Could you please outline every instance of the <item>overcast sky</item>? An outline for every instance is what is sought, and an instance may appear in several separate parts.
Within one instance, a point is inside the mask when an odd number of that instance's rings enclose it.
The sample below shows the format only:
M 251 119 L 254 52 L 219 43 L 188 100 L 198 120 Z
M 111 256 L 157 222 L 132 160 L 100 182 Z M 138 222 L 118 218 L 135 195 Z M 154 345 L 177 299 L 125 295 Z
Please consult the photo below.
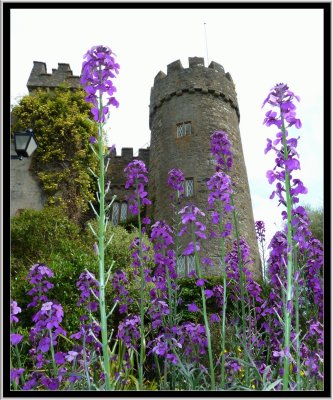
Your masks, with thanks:
M 291 90 L 301 97 L 301 102 L 297 104 L 297 113 L 304 126 L 299 130 L 290 129 L 291 136 L 300 136 L 299 151 L 302 171 L 292 176 L 302 179 L 309 192 L 307 196 L 301 195 L 301 202 L 321 207 L 323 200 L 323 11 L 314 9 L 218 9 L 102 9 L 63 9 L 17 9 L 11 11 L 11 100 L 13 104 L 28 93 L 26 85 L 34 61 L 45 62 L 49 73 L 61 63 L 69 63 L 74 74 L 79 76 L 84 53 L 92 46 L 102 44 L 110 47 L 116 54 L 121 68 L 116 83 L 120 107 L 112 110 L 108 128 L 119 155 L 122 147 L 134 147 L 134 151 L 141 147 L 146 147 L 150 140 L 150 132 L 148 123 L 150 91 L 155 75 L 161 70 L 166 73 L 167 65 L 180 58 L 184 68 L 188 68 L 188 57 L 205 57 L 205 62 L 215 61 L 223 65 L 226 72 L 230 72 L 236 86 L 241 117 L 240 128 L 252 199 L 255 220 L 261 219 L 266 222 L 269 239 L 281 224 L 281 207 L 277 208 L 277 200 L 268 200 L 274 186 L 269 185 L 266 178 L 266 170 L 274 168 L 274 155 L 264 155 L 266 138 L 275 136 L 276 130 L 262 125 L 265 112 L 261 106 L 269 91 L 276 83 L 283 82 L 288 84 Z M 206 47 L 204 23 L 206 23 L 207 43 Z

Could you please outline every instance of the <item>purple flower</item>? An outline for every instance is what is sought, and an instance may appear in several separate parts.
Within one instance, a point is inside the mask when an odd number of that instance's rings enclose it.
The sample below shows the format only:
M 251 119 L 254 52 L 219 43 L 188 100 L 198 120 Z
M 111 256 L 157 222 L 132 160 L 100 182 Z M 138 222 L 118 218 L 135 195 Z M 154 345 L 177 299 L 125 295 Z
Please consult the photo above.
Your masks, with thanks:
M 212 323 L 216 322 L 220 322 L 220 319 L 218 315 L 216 314 L 211 314 L 210 318 L 210 322 Z
M 193 312 L 198 312 L 200 311 L 196 304 L 194 303 L 189 304 L 187 305 L 188 309 L 188 311 Z
M 105 122 L 108 114 L 110 105 L 118 107 L 119 103 L 113 95 L 117 91 L 112 81 L 119 72 L 119 65 L 115 61 L 114 54 L 109 47 L 101 45 L 92 47 L 84 56 L 85 60 L 82 65 L 82 70 L 81 83 L 87 93 L 86 101 L 92 103 L 94 106 L 91 111 L 94 117 L 94 120 L 98 122 Z M 103 99 L 103 95 L 109 96 L 104 104 L 98 104 L 99 100 Z
M 179 192 L 180 196 L 183 195 L 184 191 L 184 184 L 185 178 L 183 172 L 179 169 L 174 168 L 168 172 L 168 178 L 167 182 L 168 186 L 172 188 L 174 190 Z
M 97 311 L 97 304 L 95 300 L 90 301 L 93 296 L 93 292 L 98 299 L 99 295 L 99 289 L 98 291 L 99 284 L 94 275 L 88 271 L 84 271 L 86 272 L 81 273 L 79 279 L 76 284 L 77 287 L 81 293 L 80 298 L 77 304 L 79 306 L 85 304 L 87 309 L 91 311 Z
M 265 225 L 264 221 L 256 221 L 255 223 L 255 227 L 257 240 L 261 241 L 259 242 L 264 242 L 265 240 Z
M 55 359 L 56 363 L 58 366 L 64 364 L 65 362 L 65 355 L 66 353 L 60 351 L 55 353 Z
M 215 131 L 211 136 L 211 152 L 216 158 L 218 164 L 216 168 L 217 172 L 221 170 L 225 172 L 229 171 L 231 169 L 233 161 L 231 149 L 231 143 L 228 136 L 226 132 L 222 131 Z
M 207 299 L 208 299 L 214 296 L 214 292 L 211 290 L 208 289 L 204 290 L 205 295 Z
M 205 282 L 208 282 L 204 279 L 201 278 L 197 280 L 196 285 L 196 286 L 201 287 L 205 285 Z
M 10 377 L 11 381 L 15 381 L 16 383 L 17 385 L 19 380 L 19 379 L 23 372 L 24 372 L 24 368 L 20 368 L 18 369 L 12 368 L 14 369 L 11 369 L 10 373 Z
M 126 346 L 126 347 L 131 348 L 137 348 L 137 344 L 140 337 L 139 327 L 140 325 L 140 317 L 136 315 L 135 316 L 129 317 L 119 324 L 118 329 L 117 338 L 121 339 Z
M 151 201 L 147 197 L 148 193 L 144 190 L 144 185 L 148 183 L 148 172 L 145 165 L 143 161 L 139 160 L 135 160 L 130 162 L 124 170 L 124 172 L 127 178 L 125 185 L 125 189 L 134 188 L 134 194 L 127 197 L 130 203 L 129 208 L 130 212 L 134 215 L 137 215 L 139 212 L 139 207 L 138 200 L 141 205 L 150 205 Z
M 185 255 L 190 255 L 194 254 L 195 251 L 200 251 L 200 244 L 196 242 L 195 245 L 195 249 L 194 247 L 194 243 L 192 242 L 190 242 L 184 250 L 182 254 Z
M 78 352 L 74 351 L 68 351 L 67 356 L 66 354 L 65 359 L 69 362 L 70 362 L 74 361 L 77 356 L 78 356 Z
M 13 333 L 10 335 L 10 339 L 11 345 L 16 345 L 20 343 L 23 338 L 23 335 Z
M 13 322 L 17 323 L 20 320 L 15 316 L 22 311 L 20 307 L 18 307 L 18 305 L 16 301 L 11 301 L 11 305 L 10 303 L 11 309 L 10 320 L 11 324 Z

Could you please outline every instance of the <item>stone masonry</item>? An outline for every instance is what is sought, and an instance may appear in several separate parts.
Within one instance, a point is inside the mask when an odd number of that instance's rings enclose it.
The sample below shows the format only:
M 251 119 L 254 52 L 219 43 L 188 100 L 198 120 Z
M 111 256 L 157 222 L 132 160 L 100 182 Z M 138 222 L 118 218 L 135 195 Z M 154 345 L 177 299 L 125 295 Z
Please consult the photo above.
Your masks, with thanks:
M 206 68 L 202 57 L 189 57 L 189 68 L 184 68 L 179 60 L 167 65 L 167 74 L 161 71 L 156 76 L 151 91 L 149 111 L 149 125 L 151 132 L 150 148 L 139 150 L 138 157 L 133 157 L 133 148 L 122 148 L 120 157 L 113 153 L 110 157 L 110 165 L 107 178 L 111 180 L 111 193 L 117 195 L 118 206 L 126 202 L 125 178 L 123 170 L 129 162 L 135 159 L 143 160 L 149 170 L 149 198 L 153 200 L 153 205 L 150 209 L 154 220 L 163 219 L 170 224 L 172 216 L 170 205 L 170 191 L 167 187 L 167 174 L 173 168 L 180 168 L 187 179 L 193 181 L 193 192 L 190 197 L 181 200 L 181 206 L 191 201 L 207 214 L 204 221 L 210 230 L 209 213 L 207 209 L 207 181 L 215 171 L 215 161 L 210 152 L 210 136 L 216 130 L 223 130 L 227 132 L 232 143 L 234 165 L 230 174 L 234 185 L 235 206 L 238 212 L 240 233 L 246 240 L 250 247 L 253 260 L 252 270 L 257 279 L 261 276 L 260 258 L 256 238 L 251 199 L 239 128 L 240 114 L 234 84 L 230 74 L 225 72 L 222 66 L 214 61 Z M 79 77 L 72 74 L 69 64 L 59 63 L 57 69 L 53 69 L 51 74 L 47 74 L 45 63 L 35 61 L 27 85 L 29 93 L 38 88 L 52 89 L 65 82 L 73 89 L 80 88 Z M 208 256 L 218 262 L 220 252 L 217 239 L 203 242 L 201 256 Z M 40 208 L 43 195 L 39 193 L 29 199 L 35 199 L 35 207 L 31 201 L 25 202 L 23 196 L 19 208 Z M 178 128 L 181 123 L 191 127 L 188 134 L 179 135 Z M 219 274 L 220 267 L 210 268 L 206 274 Z M 12 195 L 17 188 L 12 188 Z M 27 168 L 26 175 L 30 173 Z
M 204 65 L 204 59 L 197 57 L 189 57 L 189 68 L 183 68 L 179 60 L 167 65 L 167 75 L 161 72 L 156 75 L 150 98 L 150 113 L 149 120 L 151 133 L 150 156 L 150 176 L 149 193 L 154 199 L 154 219 L 164 219 L 170 223 L 170 191 L 166 190 L 166 186 L 168 171 L 174 168 L 181 168 L 186 178 L 193 179 L 194 188 L 193 197 L 182 199 L 183 205 L 190 201 L 197 205 L 206 214 L 205 223 L 210 226 L 207 210 L 207 181 L 215 171 L 215 161 L 210 152 L 210 136 L 216 130 L 223 130 L 227 133 L 232 144 L 233 158 L 234 163 L 230 175 L 235 186 L 234 191 L 235 206 L 238 213 L 240 234 L 245 238 L 251 249 L 254 263 L 251 268 L 257 277 L 261 275 L 260 259 L 256 237 L 250 193 L 239 128 L 239 120 L 240 116 L 234 84 L 229 73 L 225 73 L 223 67 L 215 62 L 211 62 L 207 69 Z M 201 254 L 217 260 L 220 253 L 218 239 L 203 241 Z M 190 123 L 191 131 L 189 135 L 178 137 L 177 132 L 177 125 L 183 123 Z M 211 272 L 220 273 L 219 267 L 213 272 L 209 266 Z

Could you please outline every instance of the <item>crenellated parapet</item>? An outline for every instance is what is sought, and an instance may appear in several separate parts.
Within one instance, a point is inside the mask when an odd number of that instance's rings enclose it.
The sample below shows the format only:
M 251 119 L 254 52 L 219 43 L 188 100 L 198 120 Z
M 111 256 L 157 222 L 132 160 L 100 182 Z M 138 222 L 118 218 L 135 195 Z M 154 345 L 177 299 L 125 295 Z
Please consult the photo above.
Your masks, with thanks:
M 145 149 L 139 149 L 137 156 L 134 156 L 133 148 L 121 148 L 121 155 L 117 156 L 115 153 L 111 153 L 110 158 L 109 168 L 107 174 L 107 178 L 110 179 L 112 188 L 124 188 L 125 182 L 126 180 L 124 172 L 125 167 L 131 162 L 135 160 L 139 160 L 143 161 L 148 169 L 149 167 L 149 161 L 150 149 L 149 147 Z
M 34 90 L 41 88 L 44 89 L 53 89 L 57 87 L 62 84 L 66 83 L 70 88 L 75 89 L 80 88 L 80 76 L 74 76 L 69 64 L 65 63 L 58 63 L 58 69 L 53 69 L 51 74 L 47 72 L 46 64 L 43 62 L 34 61 L 32 70 L 27 83 L 27 87 L 30 93 Z
M 167 74 L 161 71 L 155 76 L 154 85 L 151 89 L 150 104 L 150 128 L 151 126 L 151 118 L 156 111 L 163 103 L 168 101 L 175 96 L 181 96 L 185 93 L 199 93 L 202 95 L 215 96 L 223 101 L 228 102 L 235 110 L 239 121 L 240 116 L 236 93 L 234 84 L 230 74 L 225 72 L 223 66 L 213 61 L 205 68 L 204 58 L 200 57 L 189 57 L 189 68 L 184 68 L 180 60 L 176 60 L 167 66 Z

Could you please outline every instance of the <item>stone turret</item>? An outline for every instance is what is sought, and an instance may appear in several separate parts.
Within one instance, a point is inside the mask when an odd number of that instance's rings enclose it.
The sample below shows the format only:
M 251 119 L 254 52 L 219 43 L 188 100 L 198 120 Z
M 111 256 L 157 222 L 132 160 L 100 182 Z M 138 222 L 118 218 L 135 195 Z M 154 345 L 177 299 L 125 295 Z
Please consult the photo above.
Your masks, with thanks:
M 58 63 L 58 69 L 52 69 L 52 74 L 47 73 L 46 65 L 44 62 L 40 62 L 34 61 L 32 70 L 27 83 L 27 87 L 30 93 L 34 90 L 39 88 L 48 89 L 53 89 L 64 83 L 66 83 L 70 88 L 75 89 L 80 87 L 80 76 L 74 76 L 71 69 L 69 64 L 65 63 Z
M 193 201 L 207 215 L 205 223 L 209 224 L 207 209 L 207 181 L 215 171 L 215 161 L 210 152 L 210 136 L 216 130 L 223 130 L 227 133 L 232 143 L 234 158 L 234 165 L 230 175 L 235 185 L 235 205 L 238 211 L 240 231 L 250 246 L 254 263 L 251 269 L 258 278 L 261 274 L 260 259 L 256 237 L 250 193 L 242 147 L 239 125 L 240 116 L 235 87 L 230 74 L 225 72 L 223 67 L 215 62 L 211 62 L 207 69 L 204 64 L 204 59 L 199 57 L 189 57 L 189 68 L 184 68 L 179 60 L 167 65 L 167 74 L 160 72 L 156 75 L 153 86 L 151 90 L 149 124 L 151 131 L 150 160 L 150 177 L 149 194 L 154 200 L 154 220 L 163 219 L 171 223 L 170 191 L 166 190 L 168 171 L 174 168 L 181 168 L 187 181 L 189 197 L 182 200 L 184 205 L 189 201 Z M 218 241 L 208 240 L 203 243 L 202 254 L 218 260 L 220 253 Z M 210 269 L 205 272 L 215 274 L 221 271 L 217 266 L 215 270 Z M 186 265 L 185 270 L 189 271 L 190 267 Z

